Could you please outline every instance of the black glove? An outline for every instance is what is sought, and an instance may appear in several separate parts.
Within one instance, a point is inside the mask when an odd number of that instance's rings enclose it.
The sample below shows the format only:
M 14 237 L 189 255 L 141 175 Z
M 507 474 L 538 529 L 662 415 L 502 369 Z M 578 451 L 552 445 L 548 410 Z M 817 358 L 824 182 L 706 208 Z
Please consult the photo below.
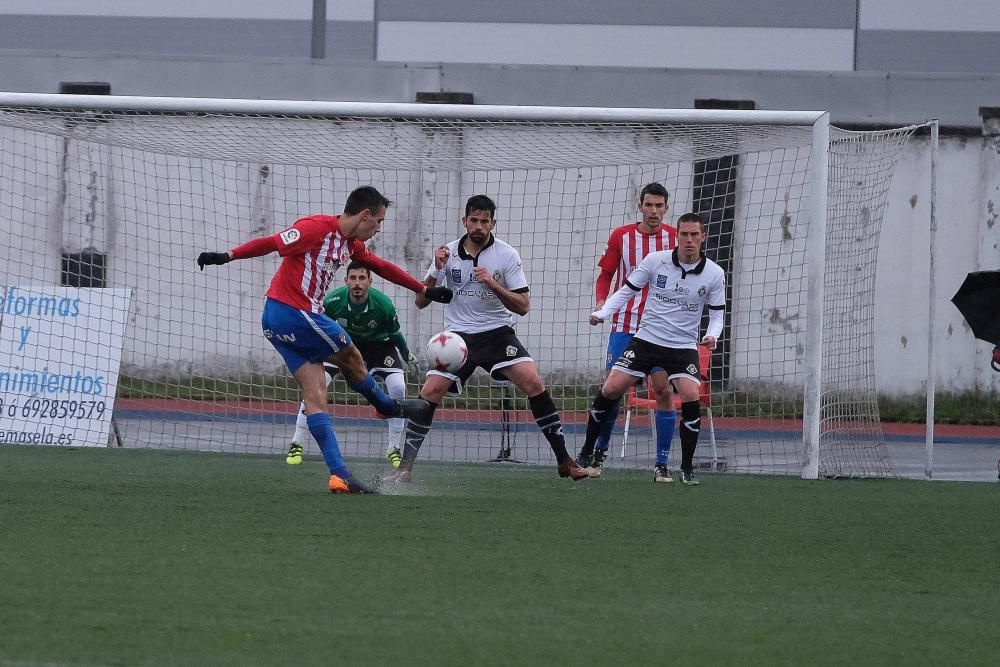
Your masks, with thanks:
M 222 265 L 231 261 L 231 258 L 227 252 L 217 253 L 219 252 L 202 252 L 198 257 L 197 262 L 200 270 L 203 270 L 205 265 Z
M 446 287 L 435 286 L 425 288 L 424 296 L 432 301 L 440 303 L 450 303 L 453 298 L 453 293 L 451 289 Z

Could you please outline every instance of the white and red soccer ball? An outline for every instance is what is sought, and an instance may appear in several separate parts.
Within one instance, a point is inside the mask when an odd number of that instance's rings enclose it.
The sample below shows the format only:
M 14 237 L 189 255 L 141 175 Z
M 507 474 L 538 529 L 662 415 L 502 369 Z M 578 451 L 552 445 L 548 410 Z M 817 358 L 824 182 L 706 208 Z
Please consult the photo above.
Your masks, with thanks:
M 455 372 L 465 364 L 468 357 L 468 349 L 466 343 L 458 334 L 447 331 L 443 331 L 432 336 L 426 347 L 426 355 L 430 368 L 443 372 Z

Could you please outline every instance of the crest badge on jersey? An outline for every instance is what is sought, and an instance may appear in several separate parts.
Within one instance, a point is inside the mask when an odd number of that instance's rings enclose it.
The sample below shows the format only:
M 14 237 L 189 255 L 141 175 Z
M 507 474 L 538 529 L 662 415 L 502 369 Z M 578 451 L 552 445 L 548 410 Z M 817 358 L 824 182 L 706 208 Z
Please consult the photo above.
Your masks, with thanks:
M 453 268 L 451 270 L 451 274 L 452 282 L 456 284 L 460 284 L 462 282 L 462 278 L 461 269 Z
M 656 277 L 656 288 L 665 288 L 667 281 L 667 276 L 659 274 Z
M 290 228 L 280 233 L 279 237 L 286 246 L 290 245 L 301 238 L 301 234 L 299 230 L 294 228 Z
M 697 292 L 699 297 L 700 297 L 704 298 L 707 293 L 707 289 L 704 285 L 700 287 L 699 288 Z
M 502 272 L 498 270 L 493 273 L 493 279 L 499 283 L 501 280 L 502 276 Z

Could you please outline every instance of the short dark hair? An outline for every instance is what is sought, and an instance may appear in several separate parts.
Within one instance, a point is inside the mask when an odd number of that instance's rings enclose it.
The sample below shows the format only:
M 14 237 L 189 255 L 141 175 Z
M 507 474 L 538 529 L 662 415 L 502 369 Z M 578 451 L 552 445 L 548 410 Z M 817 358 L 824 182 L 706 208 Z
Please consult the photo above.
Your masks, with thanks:
M 640 192 L 639 201 L 641 203 L 643 202 L 645 195 L 650 194 L 656 196 L 662 196 L 667 203 L 669 200 L 669 193 L 661 183 L 653 182 L 644 186 Z
M 690 222 L 698 223 L 701 232 L 705 232 L 705 225 L 703 220 L 697 213 L 689 212 L 680 216 L 677 221 L 677 226 L 679 230 L 681 223 L 692 223 Z
M 347 266 L 345 272 L 345 276 L 352 271 L 357 270 L 364 270 L 368 275 L 370 279 L 371 273 L 370 267 L 358 260 L 352 260 Z
M 469 198 L 466 204 L 465 211 L 465 217 L 474 211 L 487 211 L 492 219 L 495 217 L 496 205 L 494 201 L 488 196 L 480 194 L 481 195 L 475 195 Z
M 360 213 L 365 210 L 376 212 L 383 207 L 388 208 L 394 203 L 386 198 L 374 186 L 362 186 L 353 190 L 348 197 L 344 209 L 345 215 L 354 215 Z

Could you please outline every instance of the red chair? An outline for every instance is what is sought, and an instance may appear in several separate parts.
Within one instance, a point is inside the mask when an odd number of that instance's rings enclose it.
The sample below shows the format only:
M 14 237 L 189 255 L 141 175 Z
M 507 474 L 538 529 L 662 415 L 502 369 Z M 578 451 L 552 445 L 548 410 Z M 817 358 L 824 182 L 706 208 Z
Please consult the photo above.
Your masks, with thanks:
M 699 402 L 704 406 L 708 428 L 711 452 L 712 466 L 713 471 L 717 468 L 718 460 L 712 408 L 712 400 L 710 382 L 711 352 L 708 348 L 698 345 L 701 382 L 699 388 Z M 629 390 L 626 402 L 626 412 L 621 451 L 621 455 L 624 459 L 626 452 L 632 410 L 645 409 L 655 412 L 656 406 L 656 400 L 652 398 L 639 398 L 633 385 Z M 679 412 L 681 408 L 681 400 L 674 394 L 674 408 Z M 650 418 L 654 442 L 656 438 L 656 429 L 655 418 Z

